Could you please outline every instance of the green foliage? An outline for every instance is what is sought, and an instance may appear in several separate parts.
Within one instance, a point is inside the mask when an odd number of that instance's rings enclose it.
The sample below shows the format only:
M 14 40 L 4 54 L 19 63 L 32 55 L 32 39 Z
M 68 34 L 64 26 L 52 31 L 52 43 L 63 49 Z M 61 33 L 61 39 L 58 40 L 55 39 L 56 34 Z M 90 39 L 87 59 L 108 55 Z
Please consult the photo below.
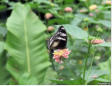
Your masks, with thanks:
M 73 80 L 51 80 L 54 82 L 58 84 L 59 85 L 63 85 L 61 84 L 66 85 L 75 85 L 73 84 L 78 85 L 84 84 L 83 80 L 80 78 L 79 79 Z
M 48 55 L 45 43 L 46 35 L 45 37 L 44 32 L 46 29 L 45 25 L 41 22 L 37 16 L 33 13 L 28 5 L 25 5 L 25 6 L 18 3 L 12 13 L 7 22 L 7 26 L 8 32 L 6 43 L 6 49 L 9 53 L 10 56 L 8 60 L 7 67 L 8 70 L 18 82 L 20 84 L 40 84 L 42 83 L 45 76 L 46 71 L 50 64 L 48 60 Z M 15 21 L 16 19 L 16 23 Z
M 6 56 L 6 52 L 4 50 L 4 42 L 0 42 L 0 84 L 3 85 L 8 84 L 10 77 L 10 76 L 7 70 L 6 69 L 5 64 L 6 66 L 6 61 L 7 57 Z
M 74 26 L 73 24 L 69 25 L 71 24 L 67 25 L 68 24 L 64 25 L 63 25 L 67 31 L 70 36 L 75 39 L 87 39 L 88 35 L 88 33 L 80 28 L 81 27 Z M 59 28 L 58 26 L 57 28 Z M 75 35 L 74 33 L 75 31 Z M 81 36 L 80 37 L 80 35 L 81 35 Z
M 106 42 L 104 43 L 93 45 L 96 46 L 106 47 L 110 47 L 111 45 L 111 43 L 110 42 Z
M 107 61 L 100 63 L 99 62 L 99 67 L 103 70 L 101 71 L 105 71 L 109 74 L 104 77 L 104 78 L 108 80 L 109 81 L 111 81 L 111 61 L 110 57 Z
M 111 39 L 110 41 L 111 27 L 111 5 L 104 0 L 0 0 L 0 85 L 6 85 L 4 84 L 13 85 L 32 85 L 36 84 L 41 85 L 84 85 L 84 84 L 91 85 L 96 85 L 111 84 L 111 59 L 110 54 Z M 55 69 L 54 71 L 51 66 L 53 66 L 50 62 L 51 58 L 49 58 L 50 54 L 47 48 L 47 41 L 57 30 L 62 24 L 67 32 L 67 47 L 71 52 L 68 59 L 65 59 L 62 64 L 58 64 L 54 59 L 52 59 Z M 103 43 L 91 44 L 93 43 L 89 42 L 94 39 L 100 39 L 106 41 Z M 49 13 L 53 16 L 48 19 L 44 16 Z M 96 5 L 96 9 L 90 10 L 90 6 Z M 54 29 L 50 31 L 48 29 L 49 26 L 53 26 Z M 65 9 L 66 7 L 72 9 L 71 11 L 66 11 Z M 85 68 L 85 72 L 84 71 Z M 85 73 L 85 77 L 84 76 Z

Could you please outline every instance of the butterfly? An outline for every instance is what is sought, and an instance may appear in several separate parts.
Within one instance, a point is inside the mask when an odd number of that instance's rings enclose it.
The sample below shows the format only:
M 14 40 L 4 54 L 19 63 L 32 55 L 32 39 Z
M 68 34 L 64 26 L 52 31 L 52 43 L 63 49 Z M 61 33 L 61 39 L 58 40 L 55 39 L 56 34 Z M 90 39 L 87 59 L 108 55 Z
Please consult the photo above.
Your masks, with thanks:
M 60 26 L 58 29 L 58 30 L 48 41 L 48 48 L 51 52 L 52 51 L 59 49 L 65 49 L 66 48 L 67 40 L 67 34 L 65 29 L 64 26 Z

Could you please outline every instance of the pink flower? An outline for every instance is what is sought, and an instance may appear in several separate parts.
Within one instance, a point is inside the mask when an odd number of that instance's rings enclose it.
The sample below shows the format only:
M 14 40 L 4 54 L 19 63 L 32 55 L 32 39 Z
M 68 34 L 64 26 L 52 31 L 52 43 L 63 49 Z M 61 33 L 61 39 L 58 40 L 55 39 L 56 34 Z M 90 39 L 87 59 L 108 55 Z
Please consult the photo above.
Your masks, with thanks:
M 104 40 L 100 39 L 95 39 L 90 41 L 92 42 L 90 43 L 95 44 L 99 44 L 104 43 Z
M 70 51 L 67 49 L 57 49 L 59 50 L 55 50 L 53 54 L 54 54 L 53 59 L 55 59 L 56 62 L 61 63 L 62 63 L 62 58 L 68 58 L 68 54 L 69 55 L 71 51 Z
M 71 7 L 67 7 L 63 10 L 66 12 L 72 12 L 73 11 Z
M 46 13 L 45 15 L 45 19 L 49 19 L 54 16 L 50 13 Z
M 94 14 L 93 13 L 89 13 L 89 16 L 94 16 Z
M 56 59 L 61 57 L 58 55 L 53 55 L 55 56 L 52 58 Z
M 68 58 L 68 56 L 70 53 L 71 52 L 67 49 L 65 50 L 64 51 L 64 52 L 62 56 L 65 58 Z
M 49 32 L 54 30 L 54 27 L 53 26 L 49 26 L 47 30 L 48 32 L 49 30 Z

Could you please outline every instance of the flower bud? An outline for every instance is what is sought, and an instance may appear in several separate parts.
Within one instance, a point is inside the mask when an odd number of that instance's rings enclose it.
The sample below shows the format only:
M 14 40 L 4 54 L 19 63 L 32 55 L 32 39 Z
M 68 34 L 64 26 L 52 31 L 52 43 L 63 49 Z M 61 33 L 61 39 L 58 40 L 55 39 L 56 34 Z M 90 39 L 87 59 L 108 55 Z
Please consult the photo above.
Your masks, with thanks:
M 67 7 L 63 10 L 66 12 L 72 12 L 73 11 L 71 7 Z
M 89 11 L 90 9 L 91 11 L 96 9 L 97 7 L 97 5 L 92 5 L 89 7 Z
M 92 42 L 90 43 L 95 44 L 99 44 L 104 43 L 104 40 L 100 39 L 95 39 L 90 41 Z
M 111 5 L 111 0 L 109 1 L 110 0 L 106 0 L 105 4 Z
M 53 3 L 49 4 L 53 7 L 55 6 Z
M 49 26 L 47 30 L 48 32 L 49 30 L 49 32 L 54 30 L 54 27 L 53 26 Z
M 90 15 L 91 17 L 95 15 L 93 13 L 89 13 L 89 17 Z
M 45 19 L 47 19 L 47 20 L 51 18 L 52 17 L 54 16 L 50 13 L 46 13 L 45 15 Z
M 89 10 L 86 9 L 80 9 L 80 13 L 85 13 Z
M 90 21 L 89 20 L 88 17 L 84 18 L 85 23 L 86 22 Z

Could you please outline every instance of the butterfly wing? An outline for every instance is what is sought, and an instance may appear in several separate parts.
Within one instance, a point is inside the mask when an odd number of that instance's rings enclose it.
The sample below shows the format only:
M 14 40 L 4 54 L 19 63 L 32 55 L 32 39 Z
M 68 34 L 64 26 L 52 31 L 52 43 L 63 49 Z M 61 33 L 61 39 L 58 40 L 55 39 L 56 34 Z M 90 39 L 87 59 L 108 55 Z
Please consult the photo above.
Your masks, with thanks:
M 67 35 L 66 31 L 62 25 L 61 28 L 60 26 L 58 30 L 48 41 L 48 49 L 53 50 L 58 49 L 62 49 L 66 48 L 67 40 Z

